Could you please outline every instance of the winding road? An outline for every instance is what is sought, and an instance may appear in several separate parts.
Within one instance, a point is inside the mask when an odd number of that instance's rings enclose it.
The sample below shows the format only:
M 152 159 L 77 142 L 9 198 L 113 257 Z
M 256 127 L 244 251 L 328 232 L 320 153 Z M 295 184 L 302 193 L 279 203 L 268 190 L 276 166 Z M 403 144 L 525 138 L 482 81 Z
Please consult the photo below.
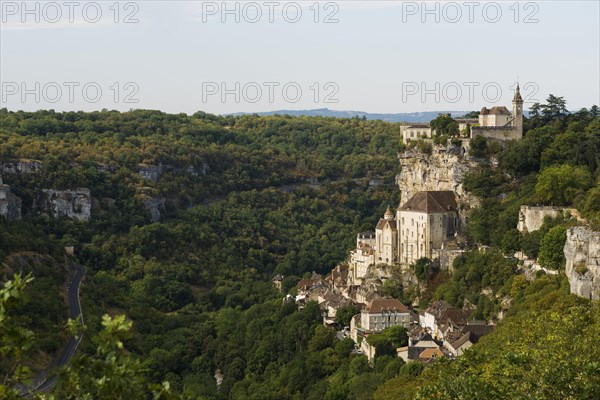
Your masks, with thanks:
M 70 337 L 67 342 L 60 355 L 52 361 L 52 363 L 44 370 L 39 373 L 33 378 L 33 382 L 27 386 L 21 386 L 17 388 L 21 393 L 24 398 L 31 398 L 35 392 L 46 392 L 52 389 L 56 383 L 56 377 L 48 377 L 51 370 L 57 368 L 67 365 L 76 352 L 82 340 L 83 336 L 81 333 L 78 337 Z M 79 320 L 82 326 L 84 324 L 79 295 L 80 286 L 86 271 L 84 266 L 77 264 L 71 264 L 77 271 L 72 281 L 67 284 L 69 312 L 72 320 Z

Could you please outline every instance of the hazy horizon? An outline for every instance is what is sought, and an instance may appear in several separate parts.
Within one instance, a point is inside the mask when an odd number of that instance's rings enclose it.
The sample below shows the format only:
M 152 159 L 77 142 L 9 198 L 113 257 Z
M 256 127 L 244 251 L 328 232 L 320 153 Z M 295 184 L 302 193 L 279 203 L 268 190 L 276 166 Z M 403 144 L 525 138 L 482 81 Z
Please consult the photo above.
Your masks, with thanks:
M 134 2 L 77 2 L 71 7 L 64 3 L 18 2 L 2 1 L 0 23 L 0 107 L 30 111 L 41 109 L 69 110 L 132 109 L 158 109 L 170 113 L 203 111 L 218 114 L 265 112 L 282 109 L 315 109 L 358 110 L 371 113 L 398 113 L 453 109 L 474 111 L 490 105 L 510 105 L 516 81 L 520 82 L 526 109 L 532 102 L 543 102 L 549 93 L 566 98 L 568 108 L 574 110 L 600 103 L 600 51 L 599 2 L 581 1 L 567 5 L 565 1 L 512 2 L 406 2 L 396 1 L 270 2 L 144 1 Z

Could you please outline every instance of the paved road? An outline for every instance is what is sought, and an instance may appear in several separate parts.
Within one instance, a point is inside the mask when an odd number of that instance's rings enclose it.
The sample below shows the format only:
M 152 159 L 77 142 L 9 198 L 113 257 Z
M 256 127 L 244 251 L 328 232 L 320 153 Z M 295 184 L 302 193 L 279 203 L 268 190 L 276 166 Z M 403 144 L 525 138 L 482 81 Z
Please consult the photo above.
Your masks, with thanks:
M 52 389 L 56 383 L 56 377 L 48 378 L 48 375 L 53 368 L 65 366 L 69 362 L 76 352 L 78 347 L 84 335 L 77 337 L 70 337 L 67 342 L 61 354 L 53 360 L 49 367 L 35 376 L 31 385 L 18 387 L 23 397 L 28 398 L 32 397 L 34 392 L 46 392 Z M 77 272 L 72 281 L 67 285 L 68 293 L 68 301 L 70 318 L 74 320 L 79 320 L 83 327 L 83 317 L 81 310 L 79 295 L 80 286 L 86 271 L 84 266 L 72 264 L 71 267 L 76 268 Z

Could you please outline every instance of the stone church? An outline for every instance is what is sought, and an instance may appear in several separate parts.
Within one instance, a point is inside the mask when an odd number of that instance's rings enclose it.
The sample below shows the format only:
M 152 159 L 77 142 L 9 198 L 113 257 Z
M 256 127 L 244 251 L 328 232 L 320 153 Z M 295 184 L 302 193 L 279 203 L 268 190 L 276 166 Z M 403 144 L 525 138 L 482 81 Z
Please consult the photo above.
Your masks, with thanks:
M 451 191 L 419 191 L 394 213 L 389 206 L 383 217 L 378 223 L 375 230 L 375 241 L 370 243 L 374 251 L 371 259 L 373 264 L 385 264 L 389 265 L 400 264 L 411 264 L 420 258 L 426 257 L 432 259 L 446 242 L 454 240 L 455 235 L 460 232 L 460 221 L 455 193 Z M 350 264 L 356 261 L 351 257 Z

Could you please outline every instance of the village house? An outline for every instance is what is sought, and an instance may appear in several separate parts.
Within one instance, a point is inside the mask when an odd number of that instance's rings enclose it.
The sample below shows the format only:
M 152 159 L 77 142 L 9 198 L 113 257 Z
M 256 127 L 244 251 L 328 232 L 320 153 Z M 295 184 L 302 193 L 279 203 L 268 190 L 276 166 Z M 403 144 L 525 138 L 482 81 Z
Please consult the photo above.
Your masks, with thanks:
M 367 273 L 367 268 L 375 263 L 375 253 L 374 251 L 376 239 L 376 234 L 372 231 L 364 232 L 357 234 L 357 242 L 356 249 L 350 252 L 349 267 L 349 280 L 355 283 L 360 283 L 362 279 Z
M 315 272 L 313 272 L 310 278 L 305 278 L 299 281 L 297 285 L 297 289 L 298 295 L 307 295 L 314 287 L 323 286 L 324 282 L 321 276 Z
M 471 347 L 474 344 L 478 342 L 481 337 L 489 333 L 494 329 L 494 325 L 490 325 L 483 321 L 468 321 L 466 325 L 462 327 L 462 329 L 447 334 L 443 344 L 446 349 L 455 356 L 459 356 L 463 355 L 464 351 Z
M 343 291 L 347 286 L 347 281 L 349 270 L 348 265 L 337 265 L 325 278 L 325 282 L 332 291 L 337 292 Z
M 281 292 L 282 290 L 282 283 L 284 279 L 284 276 L 280 274 L 278 274 L 273 278 L 272 282 L 275 288 Z
M 439 300 L 430 305 L 420 316 L 419 320 L 421 327 L 425 328 L 431 333 L 432 337 L 438 340 L 444 340 L 445 336 L 454 331 L 461 330 L 467 323 L 468 318 L 471 313 L 471 310 L 464 310 L 453 307 L 448 303 L 442 300 Z
M 416 326 L 408 332 L 409 338 L 408 346 L 402 347 L 397 349 L 397 356 L 403 359 L 406 363 L 414 361 L 424 362 L 428 362 L 436 358 L 442 357 L 444 354 L 439 345 L 423 327 Z
M 319 286 L 310 291 L 307 296 L 307 300 L 317 302 L 320 308 L 324 325 L 328 326 L 332 326 L 336 324 L 335 319 L 337 312 L 339 308 L 353 304 L 351 300 L 339 294 L 335 293 L 325 286 Z
M 408 328 L 410 324 L 410 313 L 407 307 L 398 300 L 390 298 L 381 298 L 371 301 L 361 312 L 360 323 L 362 329 L 368 332 L 380 332 L 385 329 L 390 327 L 399 325 Z

